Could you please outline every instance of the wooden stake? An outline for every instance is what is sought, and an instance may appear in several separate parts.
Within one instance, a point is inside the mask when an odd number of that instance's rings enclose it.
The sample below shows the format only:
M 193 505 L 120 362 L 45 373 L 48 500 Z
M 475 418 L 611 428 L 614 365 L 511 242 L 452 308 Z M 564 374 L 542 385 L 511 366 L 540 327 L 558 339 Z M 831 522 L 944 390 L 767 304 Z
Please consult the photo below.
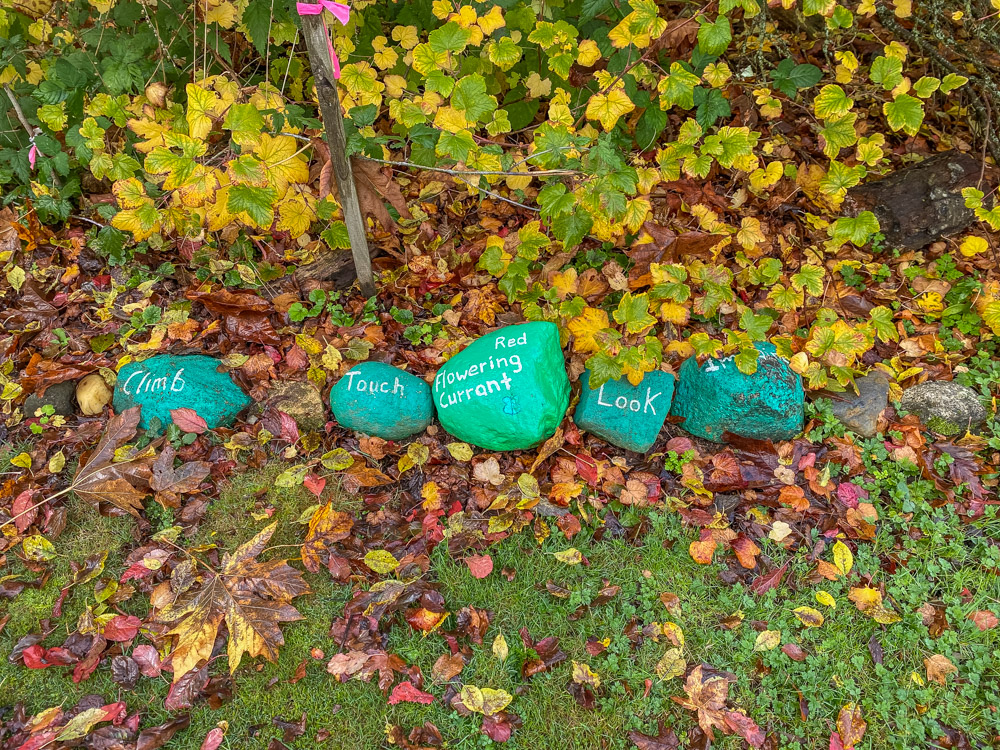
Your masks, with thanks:
M 301 17 L 303 33 L 313 74 L 331 160 L 349 237 L 354 264 L 362 293 L 367 297 L 374 296 L 376 292 L 364 222 L 361 212 L 351 167 L 346 151 L 347 144 L 342 112 L 328 44 L 328 31 L 320 15 Z

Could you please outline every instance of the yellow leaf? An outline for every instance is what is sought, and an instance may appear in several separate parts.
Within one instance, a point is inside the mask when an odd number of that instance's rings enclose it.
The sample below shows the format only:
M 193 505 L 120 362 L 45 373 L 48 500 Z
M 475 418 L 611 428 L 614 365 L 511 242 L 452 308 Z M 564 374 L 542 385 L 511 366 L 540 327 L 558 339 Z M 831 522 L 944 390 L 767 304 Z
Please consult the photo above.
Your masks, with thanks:
M 597 44 L 594 40 L 588 39 L 580 43 L 578 53 L 577 62 L 583 67 L 590 67 L 602 57 L 600 50 Z
M 568 328 L 575 338 L 573 347 L 575 351 L 585 354 L 600 351 L 600 346 L 594 337 L 601 331 L 611 326 L 607 312 L 600 308 L 586 307 L 580 315 L 569 321 Z
M 573 660 L 572 665 L 572 678 L 574 683 L 589 685 L 596 689 L 600 687 L 601 681 L 598 673 L 594 672 L 588 664 Z
M 753 248 L 764 241 L 765 237 L 761 229 L 761 225 L 758 219 L 750 217 L 744 217 L 741 223 L 741 227 L 736 236 L 739 243 L 744 249 L 748 250 Z
M 502 662 L 508 657 L 509 651 L 508 645 L 502 633 L 499 633 L 494 640 L 492 647 L 492 652 L 497 659 Z
M 884 606 L 881 592 L 877 589 L 866 587 L 859 587 L 850 589 L 848 597 L 855 605 L 858 610 L 873 618 L 877 622 L 881 624 L 892 624 L 901 620 L 901 616 L 893 610 L 889 610 Z
M 54 546 L 43 536 L 37 534 L 25 537 L 22 543 L 23 552 L 26 558 L 33 562 L 41 562 L 53 559 L 57 555 Z
M 961 254 L 967 257 L 973 257 L 989 250 L 989 245 L 985 238 L 977 236 L 970 235 L 963 240 L 959 248 Z
M 815 598 L 819 603 L 832 608 L 836 608 L 836 602 L 832 595 L 823 590 L 815 592 Z
M 60 450 L 49 459 L 48 466 L 49 472 L 52 474 L 58 474 L 65 467 L 66 461 L 66 457 L 62 450 Z
M 222 28 L 227 29 L 232 28 L 236 19 L 236 10 L 232 3 L 227 0 L 219 5 L 209 10 L 205 15 L 205 24 L 216 22 Z
M 843 576 L 847 576 L 851 571 L 854 560 L 853 555 L 849 547 L 838 539 L 833 546 L 833 551 L 834 563 Z
M 187 84 L 186 89 L 188 98 L 186 118 L 190 137 L 203 141 L 210 131 L 214 117 L 218 114 L 218 108 L 220 101 L 217 95 L 212 91 L 207 90 L 195 84 Z
M 497 714 L 509 705 L 513 698 L 510 694 L 505 691 L 488 688 L 480 688 L 474 685 L 464 685 L 459 695 L 460 699 L 468 710 L 488 716 Z
M 553 553 L 554 557 L 561 562 L 568 565 L 576 565 L 581 563 L 583 559 L 582 553 L 577 548 L 571 548 L 559 552 Z
M 395 570 L 399 565 L 399 561 L 389 552 L 385 550 L 374 550 L 367 552 L 364 558 L 365 565 L 373 571 L 379 574 L 384 575 L 388 574 Z
M 459 461 L 466 462 L 471 460 L 473 456 L 473 451 L 471 447 L 468 443 L 460 442 L 447 443 L 445 446 L 453 458 Z
M 766 630 L 759 633 L 756 638 L 753 652 L 768 651 L 772 650 L 780 644 L 781 638 L 781 630 Z
M 672 648 L 667 650 L 655 666 L 654 671 L 661 680 L 667 680 L 682 676 L 686 670 L 686 662 L 683 656 L 683 652 L 681 648 Z
M 607 94 L 598 94 L 591 97 L 588 103 L 586 111 L 586 117 L 591 120 L 596 120 L 600 122 L 605 131 L 611 132 L 619 118 L 633 110 L 635 106 L 622 88 L 610 90 Z
M 11 464 L 20 468 L 29 469 L 31 465 L 31 459 L 28 453 L 23 452 L 10 459 Z
M 818 627 L 822 625 L 824 621 L 824 616 L 814 608 L 802 606 L 791 611 L 806 627 Z
M 304 183 L 308 181 L 309 175 L 308 163 L 297 151 L 297 142 L 289 136 L 281 136 L 273 137 L 265 133 L 261 135 L 260 143 L 254 150 L 254 155 L 260 160 L 262 168 L 267 177 L 269 184 L 277 190 L 279 198 L 284 195 L 290 183 Z

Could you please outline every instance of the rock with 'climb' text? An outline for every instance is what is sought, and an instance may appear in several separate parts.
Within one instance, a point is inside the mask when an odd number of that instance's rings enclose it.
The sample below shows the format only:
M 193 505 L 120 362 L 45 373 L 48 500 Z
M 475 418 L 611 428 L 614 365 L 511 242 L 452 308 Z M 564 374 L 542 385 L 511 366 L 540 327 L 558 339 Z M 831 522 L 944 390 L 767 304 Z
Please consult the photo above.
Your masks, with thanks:
M 475 341 L 441 367 L 434 379 L 433 396 L 439 419 L 446 430 L 458 439 L 489 450 L 498 451 L 527 449 L 536 446 L 552 436 L 562 419 L 569 402 L 570 388 L 560 344 L 558 328 L 550 322 L 532 322 L 503 328 Z
M 113 401 L 114 410 L 119 413 L 136 405 L 141 405 L 140 429 L 164 428 L 172 422 L 170 411 L 183 407 L 192 409 L 203 418 L 210 429 L 232 423 L 238 413 L 251 404 L 251 399 L 232 380 L 228 373 L 218 371 L 219 360 L 203 355 L 158 355 L 145 360 L 124 365 L 119 371 Z
M 388 440 L 401 440 L 423 431 L 431 423 L 434 413 L 429 386 L 421 379 L 396 367 L 378 362 L 363 362 L 350 369 L 333 387 L 330 393 L 331 408 L 338 423 L 349 429 Z
M 581 388 L 580 400 L 574 414 L 574 422 L 578 427 L 619 447 L 644 454 L 654 443 L 665 421 L 673 396 L 675 380 L 673 375 L 659 370 L 647 373 L 638 386 L 634 386 L 624 377 L 616 381 L 610 380 L 594 390 L 589 387 L 590 370 L 586 370 L 580 378 Z

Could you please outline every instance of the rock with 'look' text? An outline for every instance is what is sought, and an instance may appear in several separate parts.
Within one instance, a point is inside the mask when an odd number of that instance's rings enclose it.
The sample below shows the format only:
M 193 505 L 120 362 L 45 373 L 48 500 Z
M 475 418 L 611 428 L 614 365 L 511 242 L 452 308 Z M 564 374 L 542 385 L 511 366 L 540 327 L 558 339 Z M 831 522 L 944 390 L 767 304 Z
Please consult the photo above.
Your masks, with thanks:
M 338 423 L 347 428 L 388 440 L 401 440 L 423 431 L 432 421 L 434 413 L 429 386 L 421 379 L 396 367 L 381 362 L 363 362 L 350 369 L 330 391 L 331 408 Z
M 788 361 L 777 355 L 775 347 L 768 343 L 757 343 L 759 354 L 756 373 L 748 375 L 740 371 L 733 356 L 722 359 L 709 358 L 700 367 L 695 357 L 690 357 L 682 364 L 671 414 L 685 419 L 680 426 L 690 434 L 715 442 L 721 442 L 726 431 L 745 437 L 763 440 L 788 440 L 802 430 L 804 415 L 804 392 L 800 376 L 791 370 Z
M 498 451 L 528 449 L 541 443 L 554 433 L 562 419 L 569 402 L 570 388 L 560 344 L 558 328 L 550 322 L 532 322 L 502 328 L 475 341 L 442 366 L 434 379 L 433 396 L 439 419 L 446 430 L 456 438 L 489 450 Z
M 135 405 L 141 405 L 140 429 L 149 429 L 157 419 L 162 428 L 172 423 L 171 409 L 192 408 L 206 423 L 209 429 L 231 424 L 238 413 L 250 404 L 251 400 L 232 380 L 228 373 L 218 371 L 219 360 L 203 355 L 159 355 L 145 360 L 124 365 L 119 372 L 113 400 L 114 410 L 119 413 Z
M 624 377 L 616 381 L 610 380 L 594 390 L 589 387 L 590 370 L 586 370 L 580 378 L 581 388 L 580 400 L 574 414 L 574 422 L 580 428 L 617 446 L 640 453 L 645 453 L 654 443 L 665 421 L 673 396 L 675 380 L 672 374 L 657 370 L 646 374 L 638 386 L 634 386 Z

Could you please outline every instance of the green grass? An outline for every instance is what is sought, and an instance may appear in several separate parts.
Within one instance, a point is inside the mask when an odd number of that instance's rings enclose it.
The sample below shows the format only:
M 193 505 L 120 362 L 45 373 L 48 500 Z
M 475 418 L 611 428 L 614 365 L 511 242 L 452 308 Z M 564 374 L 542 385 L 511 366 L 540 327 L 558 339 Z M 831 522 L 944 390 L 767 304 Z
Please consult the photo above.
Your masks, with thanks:
M 977 609 L 995 609 L 1000 596 L 995 570 L 1000 564 L 994 543 L 1000 531 L 995 513 L 964 527 L 949 507 L 933 508 L 931 485 L 896 464 L 876 462 L 882 473 L 871 487 L 882 518 L 875 542 L 858 546 L 853 586 L 864 576 L 883 584 L 905 619 L 884 627 L 857 611 L 847 598 L 849 583 L 811 580 L 810 543 L 792 555 L 771 541 L 760 542 L 764 555 L 790 566 L 781 589 L 759 596 L 719 578 L 728 555 L 705 567 L 693 563 L 687 549 L 696 532 L 681 526 L 679 514 L 666 510 L 622 512 L 622 523 L 635 524 L 646 515 L 650 531 L 634 546 L 607 538 L 596 542 L 589 527 L 568 542 L 554 525 L 542 546 L 526 531 L 489 548 L 495 572 L 479 581 L 440 544 L 432 554 L 430 578 L 438 583 L 450 613 L 471 605 L 494 613 L 489 630 L 460 675 L 461 682 L 506 690 L 515 696 L 510 708 L 524 720 L 506 747 L 540 749 L 627 748 L 627 730 L 653 731 L 660 718 L 684 737 L 695 717 L 670 699 L 684 694 L 682 679 L 658 680 L 653 669 L 669 643 L 662 637 L 634 648 L 623 632 L 632 617 L 642 624 L 672 620 L 683 629 L 688 664 L 703 662 L 738 675 L 729 700 L 782 740 L 779 747 L 826 747 L 840 706 L 857 700 L 871 728 L 859 749 L 924 747 L 938 736 L 936 721 L 963 729 L 973 741 L 986 742 L 1000 731 L 997 715 L 1000 654 L 997 631 L 980 632 L 965 616 Z M 409 729 L 430 720 L 453 748 L 488 748 L 494 744 L 479 732 L 480 717 L 461 717 L 442 703 L 389 705 L 375 683 L 337 683 L 324 666 L 338 648 L 328 634 L 332 619 L 342 612 L 351 590 L 323 574 L 306 576 L 315 593 L 295 601 L 305 619 L 284 627 L 286 642 L 276 665 L 247 658 L 233 679 L 233 699 L 217 710 L 195 706 L 190 728 L 177 735 L 168 748 L 197 749 L 206 733 L 222 720 L 229 723 L 225 748 L 263 749 L 280 732 L 271 719 L 308 716 L 307 733 L 289 746 L 312 749 L 318 730 L 331 732 L 325 748 L 382 748 L 388 723 Z M 49 582 L 39 590 L 28 589 L 8 606 L 13 617 L 0 638 L 0 705 L 22 700 L 30 711 L 74 703 L 89 692 L 124 701 L 150 726 L 170 718 L 163 706 L 169 679 L 141 679 L 135 690 L 124 691 L 112 682 L 105 662 L 89 681 L 76 686 L 61 668 L 28 670 L 5 659 L 17 639 L 40 628 L 69 573 L 69 562 L 108 548 L 107 576 L 119 577 L 137 531 L 131 518 L 103 518 L 83 503 L 70 501 L 66 532 L 55 542 L 58 553 Z M 271 555 L 294 558 L 304 530 L 297 520 L 315 499 L 301 488 L 280 489 L 273 482 L 284 466 L 278 463 L 234 478 L 209 509 L 193 543 L 230 549 L 277 520 Z M 440 699 L 445 687 L 432 683 L 431 666 L 449 648 L 440 633 L 422 636 L 398 618 L 389 631 L 389 650 L 423 671 L 426 689 Z M 524 626 L 535 640 L 556 635 L 569 659 L 552 671 L 523 681 L 519 670 L 526 656 L 518 631 Z M 567 689 L 573 660 L 587 662 L 602 678 L 597 710 L 580 708 Z M 46 645 L 58 644 L 93 597 L 93 583 L 71 593 Z M 810 656 L 794 663 L 780 651 L 752 652 L 759 629 L 780 629 L 783 643 L 798 643 Z M 937 652 L 947 655 L 960 670 L 945 686 L 923 684 L 923 659 Z M 932 640 L 915 609 L 928 600 L 946 605 L 950 630 Z M 619 596 L 571 621 L 569 615 L 594 598 L 605 582 L 622 587 Z M 827 621 L 819 628 L 805 629 L 790 612 L 800 605 L 822 609 Z M 590 565 L 566 566 L 551 554 L 574 546 L 582 551 Z M 505 663 L 494 657 L 490 645 L 502 632 L 511 650 Z M 588 637 L 610 640 L 607 651 L 593 658 L 584 650 Z M 659 599 L 667 591 L 681 598 L 680 614 L 672 617 Z M 873 635 L 885 651 L 884 665 L 876 667 L 867 647 Z M 835 597 L 837 609 L 822 607 L 814 598 L 820 588 Z M 544 588 L 549 580 L 570 590 L 569 598 L 556 598 Z M 742 748 L 741 739 L 717 735 L 716 748 Z M 742 626 L 726 630 L 720 621 L 741 613 Z M 140 594 L 125 607 L 140 614 L 147 597 Z M 307 676 L 295 685 L 288 682 L 304 659 Z M 147 512 L 162 527 L 170 524 L 169 514 Z M 360 512 L 358 502 L 344 498 L 344 508 Z M 12 574 L 32 575 L 14 560 Z M 800 715 L 800 695 L 809 712 L 804 722 Z M 314 647 L 326 653 L 319 661 L 309 655 Z M 516 571 L 511 581 L 500 573 L 504 568 Z

